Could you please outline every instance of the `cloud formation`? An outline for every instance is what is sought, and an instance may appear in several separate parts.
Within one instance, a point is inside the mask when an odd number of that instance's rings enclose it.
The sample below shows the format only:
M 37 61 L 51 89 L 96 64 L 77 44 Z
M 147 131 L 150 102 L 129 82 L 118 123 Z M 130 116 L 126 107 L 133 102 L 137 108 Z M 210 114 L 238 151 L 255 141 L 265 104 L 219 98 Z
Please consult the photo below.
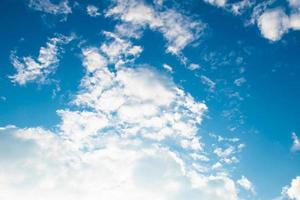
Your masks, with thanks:
M 13 126 L 4 127 L 0 129 L 0 148 L 4 148 L 8 154 L 1 154 L 0 177 L 0 190 L 5 191 L 0 193 L 0 198 L 18 200 L 20 196 L 25 200 L 36 198 L 46 200 L 58 199 L 75 200 L 83 199 L 87 200 L 104 199 L 116 200 L 123 199 L 143 199 L 180 200 L 184 199 L 231 200 L 237 200 L 237 192 L 235 183 L 227 174 L 200 173 L 196 168 L 202 164 L 204 151 L 198 128 L 207 109 L 206 105 L 197 101 L 177 86 L 168 78 L 160 75 L 154 70 L 147 66 L 140 66 L 130 67 L 131 60 L 127 58 L 128 51 L 137 56 L 136 51 L 132 51 L 134 45 L 121 41 L 125 49 L 111 53 L 107 48 L 90 47 L 82 49 L 83 63 L 86 73 L 81 82 L 80 89 L 73 103 L 78 106 L 76 111 L 67 109 L 57 111 L 61 118 L 61 122 L 56 129 L 52 131 L 39 127 L 21 129 Z M 114 55 L 112 59 L 120 65 L 115 66 L 115 71 L 109 70 L 110 56 Z M 108 38 L 103 45 L 109 46 L 114 44 L 118 38 L 110 39 L 110 34 L 106 34 Z
M 297 134 L 293 132 L 292 134 L 292 138 L 293 142 L 291 149 L 293 151 L 300 151 L 300 141 L 297 135 L 295 135 Z
M 35 10 L 43 12 L 50 14 L 59 15 L 66 15 L 72 13 L 72 10 L 69 4 L 68 0 L 63 0 L 58 3 L 53 3 L 49 0 L 30 0 L 29 3 L 29 7 Z
M 283 196 L 288 198 L 292 200 L 300 200 L 300 189 L 299 191 L 300 185 L 300 176 L 295 177 L 293 180 L 292 180 L 290 185 L 283 188 L 282 194 Z
M 176 55 L 180 55 L 182 50 L 189 44 L 197 40 L 200 36 L 205 26 L 205 25 L 198 20 L 198 22 L 192 20 L 173 9 L 169 9 L 159 10 L 152 6 L 140 1 L 130 0 L 123 1 L 115 0 L 114 6 L 106 12 L 106 17 L 113 17 L 126 23 L 130 23 L 137 30 L 142 29 L 147 27 L 153 30 L 158 31 L 162 33 L 167 42 L 167 47 L 166 51 Z
M 87 10 L 87 14 L 92 17 L 96 17 L 100 15 L 100 14 L 98 10 L 99 10 L 96 6 L 92 5 L 88 5 L 86 9 Z
M 24 85 L 29 82 L 45 83 L 49 75 L 54 72 L 59 62 L 59 53 L 61 50 L 60 45 L 68 43 L 74 39 L 74 36 L 67 36 L 59 35 L 56 37 L 50 38 L 45 47 L 41 47 L 37 59 L 35 59 L 30 56 L 20 58 L 16 56 L 16 52 L 11 53 L 11 62 L 15 69 L 16 69 L 17 73 L 11 76 L 9 76 L 13 83 L 17 83 L 21 85 Z

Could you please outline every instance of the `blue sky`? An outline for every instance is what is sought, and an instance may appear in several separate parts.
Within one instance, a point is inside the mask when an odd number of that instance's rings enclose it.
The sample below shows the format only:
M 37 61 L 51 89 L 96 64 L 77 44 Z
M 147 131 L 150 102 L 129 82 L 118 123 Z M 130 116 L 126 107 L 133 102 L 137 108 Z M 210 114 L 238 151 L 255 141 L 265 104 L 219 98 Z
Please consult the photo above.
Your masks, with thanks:
M 0 5 L 0 53 L 0 199 L 25 200 L 38 197 L 42 200 L 57 199 L 93 200 L 98 198 L 114 200 L 125 199 L 147 199 L 178 200 L 186 199 L 241 200 L 246 199 L 269 200 L 300 199 L 300 59 L 300 0 L 288 0 L 255 1 L 249 0 L 191 0 L 187 1 L 167 0 L 142 1 L 138 0 L 87 1 L 73 0 L 1 0 Z

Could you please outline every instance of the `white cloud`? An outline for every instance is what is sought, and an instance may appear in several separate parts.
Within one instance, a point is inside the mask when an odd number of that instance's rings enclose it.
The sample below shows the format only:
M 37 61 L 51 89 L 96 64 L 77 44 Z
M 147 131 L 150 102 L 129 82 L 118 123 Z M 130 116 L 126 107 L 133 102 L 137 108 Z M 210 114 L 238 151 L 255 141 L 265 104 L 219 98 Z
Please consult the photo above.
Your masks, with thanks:
M 206 2 L 212 5 L 220 7 L 225 7 L 226 5 L 227 0 L 203 0 Z
M 282 9 L 278 8 L 279 9 L 267 10 L 258 18 L 258 25 L 261 32 L 264 37 L 272 41 L 276 41 L 280 39 L 287 32 L 289 28 L 289 18 Z
M 115 6 L 110 9 L 106 14 L 106 16 L 112 16 L 119 20 L 120 19 L 126 23 L 130 23 L 139 28 L 136 29 L 147 27 L 153 30 L 156 30 L 162 33 L 167 42 L 167 51 L 173 54 L 180 55 L 182 50 L 189 44 L 193 42 L 199 38 L 203 30 L 204 26 L 201 22 L 194 21 L 187 17 L 172 9 L 168 9 L 164 11 L 158 11 L 153 7 L 142 2 L 136 1 L 121 1 L 115 0 Z
M 257 6 L 254 10 L 252 17 L 252 22 L 256 20 L 262 35 L 266 38 L 272 41 L 277 41 L 281 39 L 287 32 L 291 30 L 298 31 L 300 30 L 300 8 L 299 1 L 295 0 L 289 0 L 289 12 L 288 10 L 289 15 L 285 12 L 283 8 L 279 7 L 274 9 L 267 9 L 271 1 L 262 4 Z
M 195 70 L 200 68 L 200 65 L 199 64 L 191 63 L 188 67 L 188 69 L 193 70 Z
M 68 37 L 60 35 L 57 37 L 52 38 L 47 42 L 45 47 L 40 47 L 39 54 L 36 60 L 29 56 L 20 58 L 14 54 L 15 52 L 12 53 L 11 58 L 12 65 L 13 65 L 17 72 L 15 75 L 10 76 L 12 81 L 21 85 L 25 85 L 26 83 L 31 82 L 45 83 L 49 75 L 55 71 L 56 67 L 59 62 L 60 45 L 68 43 L 75 38 L 72 36 Z
M 172 67 L 171 66 L 167 64 L 163 64 L 163 68 L 167 70 L 168 72 L 173 73 L 174 72 Z
M 72 10 L 69 4 L 68 0 L 63 0 L 58 3 L 53 3 L 49 0 L 30 0 L 29 5 L 29 7 L 35 10 L 45 12 L 51 14 L 57 15 L 64 14 L 64 15 L 72 13 Z
M 201 82 L 205 85 L 208 86 L 210 92 L 214 92 L 215 91 L 216 83 L 206 76 L 202 75 L 201 74 L 200 80 L 201 78 Z
M 74 149 L 69 141 L 53 133 L 40 128 L 20 129 L 13 127 L 7 127 L 0 130 L 1 147 L 7 151 L 1 151 L 0 180 L 0 189 L 5 192 L 0 192 L 0 199 L 18 200 L 21 196 L 23 200 L 36 199 L 50 200 L 54 199 L 77 200 L 83 199 L 87 200 L 106 199 L 116 200 L 123 199 L 137 200 L 142 198 L 147 200 L 158 199 L 164 200 L 169 199 L 177 200 L 188 199 L 194 200 L 198 199 L 217 200 L 237 200 L 235 185 L 233 181 L 224 175 L 212 176 L 203 176 L 191 171 L 186 171 L 186 165 L 179 156 L 167 149 L 151 145 L 145 145 L 138 140 L 130 140 L 113 135 L 98 136 L 97 148 L 87 151 Z
M 240 15 L 247 9 L 253 6 L 254 2 L 250 0 L 241 0 L 241 1 L 231 4 L 230 7 L 231 12 L 236 15 Z
M 291 8 L 297 11 L 297 10 L 300 11 L 300 1 L 298 0 L 288 0 L 289 4 Z
M 92 5 L 88 5 L 86 9 L 87 10 L 87 14 L 92 17 L 96 17 L 100 15 L 100 14 L 98 10 L 99 10 L 96 6 Z
M 291 185 L 290 186 L 286 186 L 283 188 L 282 195 L 289 198 L 289 199 L 294 200 L 300 200 L 300 189 L 299 191 L 300 185 L 300 176 L 298 176 L 291 181 Z
M 200 156 L 204 150 L 198 132 L 198 128 L 207 109 L 206 105 L 196 101 L 188 94 L 178 87 L 169 79 L 160 75 L 148 67 L 140 67 L 128 68 L 121 65 L 113 72 L 109 70 L 105 53 L 98 49 L 91 47 L 83 49 L 83 64 L 86 69 L 86 74 L 83 79 L 75 101 L 78 106 L 78 110 L 59 110 L 58 113 L 62 120 L 57 129 L 53 132 L 38 127 L 22 129 L 14 127 L 8 127 L 0 128 L 0 160 L 0 190 L 5 191 L 0 193 L 0 199 L 18 200 L 20 196 L 25 200 L 33 199 L 53 200 L 51 199 L 79 200 L 112 199 L 110 200 L 129 199 L 133 200 L 144 199 L 148 200 L 157 199 L 165 200 L 169 199 L 178 200 L 186 199 L 195 200 L 199 199 L 214 200 L 238 200 L 235 182 L 226 174 L 208 175 L 198 172 L 200 162 L 207 162 L 204 156 Z
M 243 85 L 246 81 L 247 80 L 243 77 L 239 78 L 235 80 L 234 79 L 234 84 L 239 87 Z
M 293 144 L 291 148 L 292 151 L 300 151 L 300 141 L 297 135 L 295 135 L 297 134 L 293 132 L 292 134 Z
M 137 45 L 133 45 L 132 42 L 129 41 L 122 38 L 117 34 L 109 32 L 104 32 L 105 37 L 106 36 L 107 40 L 101 45 L 100 49 L 107 58 L 110 63 L 115 65 L 117 67 L 126 63 L 133 61 L 138 57 L 139 57 L 142 51 L 143 51 L 142 47 Z
M 237 181 L 237 182 L 240 186 L 246 190 L 250 191 L 251 192 L 253 193 L 251 194 L 255 194 L 255 190 L 253 185 L 252 182 L 251 182 L 244 176 L 243 176 L 238 180 Z

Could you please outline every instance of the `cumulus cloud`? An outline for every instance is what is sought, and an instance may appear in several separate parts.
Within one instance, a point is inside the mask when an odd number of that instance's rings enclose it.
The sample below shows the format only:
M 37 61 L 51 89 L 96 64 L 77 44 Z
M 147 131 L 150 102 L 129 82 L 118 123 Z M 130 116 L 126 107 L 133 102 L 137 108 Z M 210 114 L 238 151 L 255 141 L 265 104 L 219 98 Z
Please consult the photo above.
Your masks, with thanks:
M 285 186 L 283 189 L 282 194 L 283 196 L 287 197 L 292 200 L 300 200 L 300 189 L 299 191 L 300 185 L 300 176 L 298 176 L 292 180 L 290 185 L 289 186 Z
M 226 174 L 199 173 L 201 162 L 208 162 L 203 155 L 204 150 L 198 128 L 207 109 L 206 105 L 197 101 L 190 95 L 178 87 L 169 79 L 159 74 L 148 66 L 140 66 L 130 67 L 130 61 L 126 57 L 126 52 L 120 51 L 114 56 L 117 62 L 124 61 L 113 72 L 109 68 L 109 53 L 101 48 L 89 47 L 82 50 L 83 63 L 86 73 L 81 82 L 80 88 L 73 103 L 78 106 L 75 110 L 64 109 L 56 111 L 61 118 L 61 122 L 56 129 L 51 131 L 40 127 L 28 128 L 19 128 L 12 126 L 0 128 L 0 178 L 0 192 L 0 198 L 18 200 L 21 196 L 23 200 L 36 199 L 50 200 L 55 199 L 77 200 L 84 199 L 88 200 L 103 199 L 117 200 L 122 199 L 143 199 L 180 200 L 184 199 L 229 200 L 234 200 L 238 198 L 235 182 Z
M 69 4 L 68 0 L 63 0 L 57 3 L 53 3 L 49 0 L 30 0 L 29 3 L 29 7 L 35 10 L 51 14 L 58 15 L 64 15 L 72 13 L 72 10 Z
M 300 151 L 300 141 L 297 135 L 295 135 L 297 134 L 293 132 L 292 134 L 292 138 L 293 142 L 291 149 L 293 151 Z
M 258 25 L 261 32 L 264 37 L 272 41 L 276 41 L 280 39 L 287 32 L 289 28 L 289 19 L 288 17 L 282 9 L 274 9 L 272 10 L 268 10 L 263 13 L 258 19 Z
M 230 200 L 236 199 L 234 182 L 225 176 L 202 176 L 193 172 L 185 171 L 185 164 L 179 156 L 167 149 L 156 146 L 145 145 L 138 140 L 130 140 L 114 135 L 106 135 L 98 136 L 97 148 L 87 151 L 79 150 L 73 147 L 71 142 L 49 131 L 39 128 L 21 129 L 13 127 L 5 127 L 0 130 L 1 147 L 7 151 L 1 151 L 1 168 L 0 190 L 5 192 L 0 193 L 1 199 L 19 200 L 21 196 L 23 200 L 36 199 L 50 200 L 55 199 L 77 200 L 82 199 L 90 200 L 101 199 L 109 199 L 113 200 L 126 199 L 138 200 L 142 198 L 147 200 L 158 199 L 171 199 L 177 200 L 185 199 Z
M 254 10 L 252 19 L 257 20 L 257 23 L 261 32 L 264 37 L 272 41 L 277 41 L 281 39 L 288 31 L 293 30 L 299 31 L 300 29 L 300 8 L 299 1 L 295 0 L 289 0 L 289 8 L 288 12 L 285 12 L 283 8 L 279 7 L 274 9 L 267 9 L 269 3 L 264 3 L 256 7 L 258 8 Z
M 92 17 L 96 17 L 100 15 L 100 14 L 98 10 L 99 10 L 96 6 L 92 5 L 88 5 L 86 9 L 87 10 L 87 14 Z
M 11 61 L 13 65 L 17 72 L 15 75 L 9 76 L 13 83 L 17 83 L 21 85 L 25 85 L 26 83 L 31 82 L 45 83 L 49 75 L 54 72 L 59 62 L 59 58 L 60 46 L 62 44 L 66 44 L 73 40 L 75 36 L 64 36 L 60 35 L 52 38 L 46 43 L 46 46 L 40 48 L 38 57 L 35 59 L 30 56 L 19 58 L 14 51 L 11 55 Z
M 251 192 L 253 193 L 251 194 L 255 194 L 255 190 L 253 185 L 251 181 L 250 181 L 244 176 L 243 176 L 238 180 L 237 181 L 237 182 L 240 186 L 246 190 L 250 191 Z
M 126 23 L 130 23 L 136 27 L 136 29 L 141 29 L 147 27 L 153 30 L 158 31 L 162 33 L 167 42 L 167 51 L 173 54 L 180 55 L 182 50 L 189 44 L 197 40 L 200 36 L 204 28 L 204 24 L 199 21 L 195 21 L 181 14 L 174 9 L 158 10 L 154 7 L 145 3 L 138 1 L 120 1 L 116 0 L 113 7 L 107 11 L 106 15 L 107 17 L 111 16 Z
M 212 5 L 220 7 L 225 7 L 227 2 L 227 0 L 203 0 L 206 2 Z

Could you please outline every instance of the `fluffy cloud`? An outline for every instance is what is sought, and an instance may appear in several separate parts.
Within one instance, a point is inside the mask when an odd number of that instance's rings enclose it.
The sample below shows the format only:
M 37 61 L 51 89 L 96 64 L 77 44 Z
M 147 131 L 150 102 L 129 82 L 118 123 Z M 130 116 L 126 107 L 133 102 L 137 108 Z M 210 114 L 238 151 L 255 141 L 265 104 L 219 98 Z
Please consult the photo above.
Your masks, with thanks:
M 282 193 L 285 196 L 292 200 L 300 200 L 300 189 L 299 191 L 300 185 L 300 176 L 298 176 L 291 181 L 291 185 L 289 186 L 284 187 Z
M 205 174 L 197 172 L 196 161 L 198 165 L 203 161 L 194 158 L 201 157 L 204 150 L 198 134 L 198 126 L 201 122 L 206 108 L 205 104 L 196 101 L 167 78 L 160 75 L 150 68 L 145 66 L 132 68 L 124 67 L 126 60 L 112 72 L 108 67 L 108 57 L 101 49 L 89 47 L 83 50 L 83 64 L 87 70 L 74 103 L 78 106 L 78 110 L 59 110 L 58 113 L 62 120 L 57 129 L 53 131 L 46 130 L 42 128 L 28 128 L 22 129 L 11 126 L 0 129 L 0 174 L 0 195 L 1 199 L 19 200 L 20 196 L 25 200 L 35 198 L 46 200 L 54 199 L 81 200 L 109 199 L 113 200 L 124 199 L 165 199 L 180 200 L 184 199 L 231 200 L 237 200 L 237 191 L 234 181 L 224 174 Z M 115 55 L 119 59 L 123 59 L 125 55 Z
M 288 31 L 289 27 L 289 19 L 282 9 L 276 9 L 272 10 L 268 10 L 263 13 L 258 19 L 258 25 L 261 32 L 264 37 L 272 41 L 276 41 L 278 40 Z
M 29 3 L 29 7 L 35 10 L 40 11 L 51 14 L 58 15 L 64 15 L 72 13 L 72 10 L 69 4 L 68 0 L 63 0 L 58 3 L 53 3 L 49 0 L 30 0 Z
M 244 176 L 243 176 L 238 180 L 237 181 L 237 182 L 240 186 L 246 190 L 250 191 L 254 194 L 255 194 L 255 190 L 253 184 Z
M 68 37 L 60 35 L 58 37 L 50 38 L 45 47 L 40 47 L 39 54 L 36 60 L 29 56 L 20 58 L 14 54 L 15 52 L 12 53 L 11 58 L 12 65 L 13 65 L 17 72 L 15 75 L 10 76 L 11 80 L 16 83 L 23 85 L 29 82 L 33 82 L 44 83 L 46 82 L 49 75 L 55 71 L 56 67 L 59 62 L 59 58 L 60 46 L 62 44 L 66 44 L 75 38 L 72 36 Z
M 98 8 L 96 6 L 92 5 L 88 5 L 86 9 L 87 10 L 87 14 L 92 17 L 96 17 L 100 15 L 99 11 L 98 13 Z
M 297 135 L 295 134 L 297 133 L 292 133 L 293 144 L 291 150 L 294 151 L 300 151 L 300 141 Z
M 19 200 L 21 196 L 23 200 L 36 199 L 46 200 L 57 199 L 75 200 L 84 199 L 88 200 L 103 199 L 117 200 L 122 199 L 163 199 L 179 200 L 184 199 L 230 200 L 237 199 L 234 182 L 225 176 L 204 176 L 185 170 L 185 164 L 180 157 L 168 149 L 144 144 L 139 140 L 128 140 L 115 135 L 106 135 L 98 136 L 97 148 L 87 151 L 79 150 L 73 147 L 71 142 L 51 132 L 41 128 L 19 129 L 15 127 L 5 127 L 0 129 L 1 149 L 6 151 L 1 151 L 0 180 L 0 195 L 1 199 Z
M 203 0 L 206 2 L 215 6 L 221 7 L 225 7 L 226 5 L 227 0 Z
M 291 30 L 300 30 L 300 8 L 299 1 L 295 0 L 289 0 L 289 9 L 288 13 L 290 13 L 289 15 L 282 9 L 284 8 L 279 7 L 275 9 L 266 9 L 269 4 L 270 3 L 264 3 L 260 6 L 257 6 L 258 9 L 254 10 L 253 18 L 257 20 L 257 23 L 261 32 L 264 37 L 272 41 L 277 41 L 281 39 L 282 38 L 284 34 Z
M 124 23 L 129 23 L 136 27 L 137 30 L 146 27 L 148 27 L 153 30 L 156 30 L 162 33 L 167 42 L 167 52 L 174 54 L 179 55 L 184 48 L 189 44 L 199 38 L 203 30 L 204 26 L 200 21 L 196 22 L 183 15 L 172 9 L 161 10 L 157 10 L 153 7 L 142 2 L 138 1 L 131 0 L 121 1 L 116 0 L 114 5 L 106 14 L 106 16 L 112 16 L 116 19 L 121 19 Z

